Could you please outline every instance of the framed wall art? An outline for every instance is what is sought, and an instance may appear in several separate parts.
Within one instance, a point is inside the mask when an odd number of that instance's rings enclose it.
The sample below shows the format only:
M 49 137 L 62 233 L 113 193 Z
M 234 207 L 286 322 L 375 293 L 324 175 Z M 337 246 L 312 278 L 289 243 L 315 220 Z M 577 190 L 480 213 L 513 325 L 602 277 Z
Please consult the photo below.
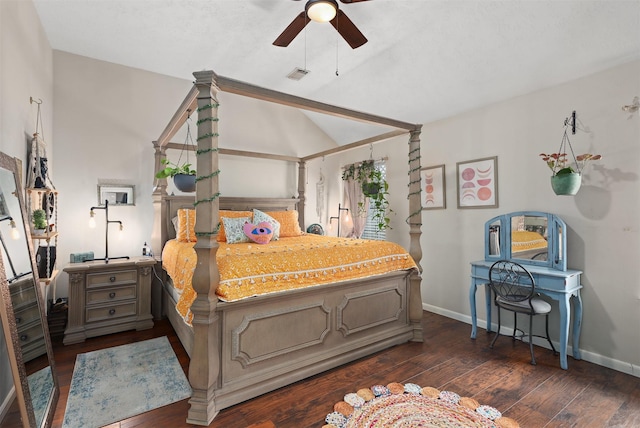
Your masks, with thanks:
M 456 163 L 458 208 L 494 208 L 498 207 L 498 173 L 497 156 L 461 162 Z
M 110 205 L 135 205 L 134 200 L 134 185 L 110 184 L 98 184 L 98 204 L 102 206 L 105 204 L 106 199 Z
M 421 169 L 420 174 L 422 193 L 422 209 L 425 210 L 442 209 L 446 208 L 445 179 L 445 165 L 437 165 L 435 166 L 426 167 Z

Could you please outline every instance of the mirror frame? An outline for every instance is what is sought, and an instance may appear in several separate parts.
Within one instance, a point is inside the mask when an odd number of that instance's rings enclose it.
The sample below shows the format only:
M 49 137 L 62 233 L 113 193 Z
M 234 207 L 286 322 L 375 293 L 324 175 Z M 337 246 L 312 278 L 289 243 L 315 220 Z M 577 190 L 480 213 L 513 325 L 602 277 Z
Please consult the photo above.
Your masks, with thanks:
M 36 427 L 35 413 L 30 393 L 26 368 L 18 334 L 16 320 L 3 258 L 0 256 L 0 316 L 2 323 L 8 355 L 11 367 L 19 410 L 24 427 Z M 53 382 L 53 390 L 43 414 L 42 422 L 39 428 L 51 426 L 60 393 L 58 378 L 56 372 L 51 340 L 44 308 L 44 299 L 41 293 L 32 243 L 21 183 L 22 162 L 0 151 L 0 167 L 12 172 L 15 180 L 15 192 L 18 199 L 23 226 L 22 232 L 27 242 L 37 303 L 43 330 L 46 351 Z
M 485 231 L 484 246 L 485 260 L 490 261 L 496 261 L 502 259 L 514 260 L 521 264 L 544 267 L 563 271 L 567 271 L 567 228 L 565 222 L 557 216 L 550 213 L 535 211 L 518 211 L 494 217 L 486 222 L 484 227 Z M 513 258 L 512 254 L 511 239 L 512 218 L 521 216 L 536 217 L 543 217 L 547 219 L 547 237 L 548 241 L 547 252 L 547 260 L 540 260 Z M 500 254 L 496 255 L 490 254 L 490 228 L 497 224 L 500 226 L 499 237 L 500 247 Z

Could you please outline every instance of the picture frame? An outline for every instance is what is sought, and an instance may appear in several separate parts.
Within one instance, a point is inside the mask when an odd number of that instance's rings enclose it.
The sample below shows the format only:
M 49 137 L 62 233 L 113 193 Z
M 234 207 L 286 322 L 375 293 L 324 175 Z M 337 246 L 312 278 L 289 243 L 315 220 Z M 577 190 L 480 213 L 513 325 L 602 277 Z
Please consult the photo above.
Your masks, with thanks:
M 423 193 L 422 200 L 422 210 L 430 210 L 445 209 L 446 206 L 445 164 L 421 168 L 420 172 L 421 188 Z
M 111 206 L 131 206 L 135 205 L 134 196 L 135 185 L 111 184 L 98 184 L 98 206 L 105 206 L 105 199 L 109 204 Z
M 457 190 L 457 207 L 460 209 L 473 208 L 498 208 L 498 160 L 497 156 L 489 157 L 460 162 L 456 162 Z

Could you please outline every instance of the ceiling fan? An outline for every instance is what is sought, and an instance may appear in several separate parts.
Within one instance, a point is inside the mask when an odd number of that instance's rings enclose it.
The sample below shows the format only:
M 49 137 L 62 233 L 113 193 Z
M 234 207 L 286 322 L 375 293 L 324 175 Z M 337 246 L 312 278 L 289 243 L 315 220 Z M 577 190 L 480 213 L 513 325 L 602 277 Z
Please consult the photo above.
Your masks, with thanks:
M 354 49 L 359 47 L 367 42 L 366 38 L 355 25 L 339 7 L 336 0 L 308 0 L 305 5 L 305 10 L 295 17 L 289 25 L 278 37 L 272 45 L 284 47 L 288 46 L 293 40 L 304 28 L 310 20 L 318 22 L 330 22 L 350 46 Z M 369 0 L 339 0 L 346 4 Z

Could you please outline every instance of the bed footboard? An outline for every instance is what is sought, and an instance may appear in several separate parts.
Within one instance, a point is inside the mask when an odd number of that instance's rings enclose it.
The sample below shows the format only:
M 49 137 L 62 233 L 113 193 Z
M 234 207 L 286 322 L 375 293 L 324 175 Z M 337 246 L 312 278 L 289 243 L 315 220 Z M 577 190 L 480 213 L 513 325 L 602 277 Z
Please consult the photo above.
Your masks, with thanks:
M 397 272 L 381 277 L 313 288 L 217 305 L 222 327 L 220 355 L 221 369 L 216 393 L 216 407 L 222 409 L 356 359 L 411 339 L 413 334 L 408 315 L 408 289 L 407 272 Z

